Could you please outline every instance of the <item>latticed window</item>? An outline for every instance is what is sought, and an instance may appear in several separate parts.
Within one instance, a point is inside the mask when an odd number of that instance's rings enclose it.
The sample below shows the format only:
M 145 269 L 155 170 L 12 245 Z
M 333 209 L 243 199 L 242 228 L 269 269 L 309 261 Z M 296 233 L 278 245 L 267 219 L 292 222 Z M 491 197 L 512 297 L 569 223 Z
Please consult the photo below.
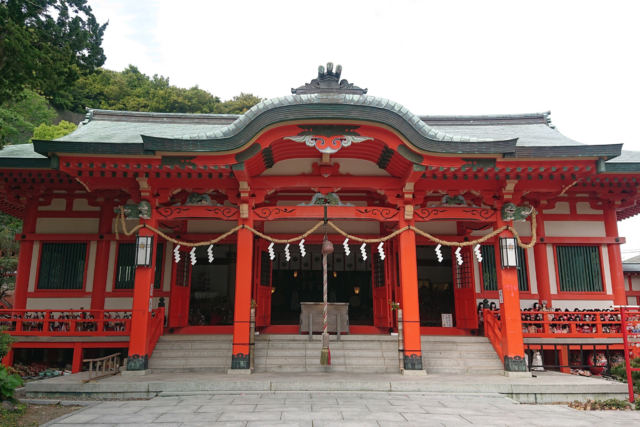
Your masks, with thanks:
M 484 245 L 480 247 L 483 260 L 481 264 L 482 271 L 483 289 L 486 291 L 498 291 L 497 279 L 495 253 L 495 249 L 493 245 Z M 518 264 L 519 266 L 517 270 L 519 290 L 522 292 L 528 292 L 529 290 L 527 262 L 525 252 L 526 251 L 518 246 L 517 248 Z
M 385 287 L 385 264 L 383 260 L 382 261 L 378 255 L 373 259 L 374 275 L 374 287 Z
M 188 256 L 185 255 L 187 254 L 183 252 L 179 262 L 177 263 L 176 268 L 175 285 L 182 287 L 189 287 L 190 262 L 188 260 Z
M 115 289 L 122 290 L 134 289 L 136 265 L 135 264 L 135 255 L 136 247 L 135 243 L 120 243 L 118 249 L 118 255 L 116 273 L 116 278 Z M 154 280 L 154 289 L 161 289 L 161 282 L 163 262 L 163 243 L 158 243 L 156 247 L 156 264 Z
M 260 284 L 262 286 L 270 286 L 271 282 L 271 272 L 272 262 L 269 256 L 269 252 L 261 251 L 261 261 Z
M 603 290 L 599 246 L 557 246 L 556 249 L 558 271 L 560 290 L 563 292 L 602 292 Z
M 79 290 L 83 289 L 85 268 L 87 252 L 87 243 L 43 243 L 42 248 L 38 281 L 38 289 L 59 290 Z

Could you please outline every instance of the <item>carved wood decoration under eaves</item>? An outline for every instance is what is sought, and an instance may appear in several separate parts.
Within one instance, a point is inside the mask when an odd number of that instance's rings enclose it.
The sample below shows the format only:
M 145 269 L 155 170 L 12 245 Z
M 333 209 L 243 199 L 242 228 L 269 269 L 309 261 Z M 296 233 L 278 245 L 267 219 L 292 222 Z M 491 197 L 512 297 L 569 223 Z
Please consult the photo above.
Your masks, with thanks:
M 341 64 L 336 66 L 335 73 L 333 70 L 333 63 L 329 62 L 326 69 L 322 66 L 319 66 L 318 71 L 318 77 L 303 85 L 296 89 L 292 88 L 292 94 L 302 95 L 307 94 L 339 93 L 344 94 L 365 95 L 368 89 L 363 89 L 349 82 L 345 79 L 340 80 L 342 68 Z

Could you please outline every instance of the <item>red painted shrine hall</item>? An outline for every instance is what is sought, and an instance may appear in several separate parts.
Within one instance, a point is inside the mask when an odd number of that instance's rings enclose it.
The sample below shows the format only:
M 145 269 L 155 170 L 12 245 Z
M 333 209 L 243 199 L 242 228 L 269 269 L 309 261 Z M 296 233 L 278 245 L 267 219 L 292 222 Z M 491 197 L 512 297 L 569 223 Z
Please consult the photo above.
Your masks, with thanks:
M 127 349 L 129 370 L 146 370 L 157 341 L 164 335 L 197 334 L 232 334 L 231 369 L 248 369 L 250 348 L 250 310 L 255 305 L 255 329 L 261 334 L 298 334 L 304 329 L 306 312 L 323 301 L 323 272 L 321 246 L 326 232 L 335 249 L 327 258 L 329 305 L 343 311 L 344 334 L 387 334 L 397 332 L 396 302 L 403 312 L 404 370 L 422 370 L 423 335 L 474 335 L 483 331 L 478 305 L 485 299 L 496 304 L 501 316 L 491 319 L 491 340 L 507 371 L 525 371 L 524 344 L 531 331 L 523 330 L 520 310 L 542 302 L 550 309 L 603 309 L 636 302 L 632 281 L 623 278 L 617 222 L 639 213 L 640 153 L 622 151 L 622 144 L 586 145 L 563 136 L 552 124 L 548 113 L 484 116 L 417 116 L 396 102 L 369 95 L 366 90 L 340 78 L 341 66 L 326 65 L 314 79 L 282 97 L 262 102 L 241 115 L 175 114 L 90 110 L 78 130 L 57 140 L 5 147 L 0 153 L 0 210 L 24 220 L 13 307 L 0 311 L 3 323 L 19 339 L 5 363 L 39 349 L 73 351 L 73 370 L 79 372 L 84 354 L 95 349 Z M 271 244 L 266 238 L 288 241 L 322 224 L 300 242 Z M 143 248 L 136 246 L 136 237 L 152 237 Z M 188 244 L 207 242 L 225 236 L 219 241 L 194 248 Z M 514 229 L 525 248 L 513 244 Z M 540 335 L 554 337 L 546 324 Z M 579 336 L 573 325 L 568 336 Z M 127 236 L 136 225 L 145 226 Z M 355 238 L 376 241 L 363 244 Z M 597 335 L 605 333 L 599 322 Z

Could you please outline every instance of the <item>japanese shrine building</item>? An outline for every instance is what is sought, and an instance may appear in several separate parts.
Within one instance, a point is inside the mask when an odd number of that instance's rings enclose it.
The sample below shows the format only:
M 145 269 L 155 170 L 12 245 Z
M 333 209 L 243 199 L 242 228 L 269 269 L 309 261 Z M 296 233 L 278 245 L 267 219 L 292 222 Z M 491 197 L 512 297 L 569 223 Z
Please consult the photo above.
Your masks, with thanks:
M 405 370 L 422 370 L 420 334 L 473 334 L 478 328 L 478 305 L 484 298 L 500 306 L 505 371 L 524 371 L 520 309 L 544 300 L 552 308 L 603 308 L 637 302 L 623 275 L 617 222 L 639 213 L 640 154 L 624 151 L 621 143 L 586 145 L 563 136 L 551 122 L 549 113 L 482 116 L 416 116 L 398 103 L 366 94 L 367 90 L 341 79 L 341 67 L 320 67 L 317 78 L 282 97 L 261 102 L 243 115 L 175 114 L 90 110 L 78 130 L 57 140 L 5 147 L 0 153 L 0 210 L 24 220 L 13 310 L 12 316 L 33 316 L 50 309 L 54 320 L 65 310 L 83 310 L 94 319 L 130 315 L 123 330 L 71 330 L 66 335 L 80 337 L 63 345 L 75 349 L 124 346 L 129 348 L 129 369 L 145 369 L 155 343 L 151 312 L 165 305 L 166 323 L 159 334 L 233 334 L 233 369 L 248 368 L 250 306 L 256 301 L 256 330 L 268 334 L 299 333 L 300 302 L 321 302 L 323 225 L 304 239 L 305 257 L 297 243 L 274 245 L 275 260 L 270 261 L 268 242 L 251 230 L 282 241 L 303 234 L 325 219 L 325 203 L 328 220 L 353 237 L 377 240 L 403 229 L 379 248 L 379 242 L 365 245 L 350 239 L 350 254 L 345 253 L 343 236 L 330 226 L 325 229 L 336 250 L 328 259 L 330 303 L 348 303 L 350 334 L 386 334 L 397 325 L 391 302 L 398 303 L 404 314 Z M 530 249 L 516 248 L 518 268 L 502 268 L 498 237 L 513 237 L 510 228 L 476 246 L 441 247 L 439 261 L 435 242 L 422 233 L 453 243 L 471 242 L 506 225 L 515 228 L 525 246 L 532 240 L 532 207 L 537 213 L 536 244 Z M 147 225 L 134 234 L 153 236 L 151 267 L 135 266 L 135 235 L 127 236 L 115 214 L 124 206 L 127 231 L 139 224 Z M 59 347 L 48 327 L 30 330 L 23 325 L 21 335 L 41 338 L 16 344 L 16 348 Z M 175 242 L 199 243 L 215 239 L 238 226 L 244 226 L 212 246 L 202 246 L 195 250 Z M 86 336 L 115 337 L 114 341 L 86 342 Z M 443 314 L 452 314 L 452 328 L 442 324 Z M 150 229 L 159 229 L 169 240 Z

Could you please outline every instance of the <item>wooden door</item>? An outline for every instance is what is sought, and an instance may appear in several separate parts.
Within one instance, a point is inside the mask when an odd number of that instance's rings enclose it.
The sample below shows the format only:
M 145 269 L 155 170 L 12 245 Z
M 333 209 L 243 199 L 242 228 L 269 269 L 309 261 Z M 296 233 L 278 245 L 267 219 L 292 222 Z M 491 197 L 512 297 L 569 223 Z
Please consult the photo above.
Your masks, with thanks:
M 180 248 L 180 260 L 175 266 L 171 288 L 169 310 L 169 318 L 168 327 L 184 327 L 189 326 L 189 313 L 190 295 L 191 273 L 191 265 L 189 252 L 192 248 Z
M 456 327 L 466 329 L 477 329 L 478 327 L 474 281 L 473 276 L 473 265 L 470 247 L 466 247 L 460 250 L 460 255 L 462 256 L 463 264 L 459 266 L 455 252 L 456 249 L 452 248 L 454 286 L 455 312 Z
M 272 284 L 272 262 L 269 256 L 268 249 L 270 242 L 268 242 L 261 239 L 255 242 L 254 261 L 254 298 L 257 302 L 256 313 L 256 327 L 265 327 L 271 325 L 271 306 Z
M 381 259 L 376 247 L 371 254 L 372 258 L 372 274 L 373 296 L 374 322 L 374 326 L 384 328 L 390 327 L 392 323 L 391 310 L 389 302 L 389 282 L 387 275 L 389 268 L 389 257 L 385 257 L 385 261 Z

